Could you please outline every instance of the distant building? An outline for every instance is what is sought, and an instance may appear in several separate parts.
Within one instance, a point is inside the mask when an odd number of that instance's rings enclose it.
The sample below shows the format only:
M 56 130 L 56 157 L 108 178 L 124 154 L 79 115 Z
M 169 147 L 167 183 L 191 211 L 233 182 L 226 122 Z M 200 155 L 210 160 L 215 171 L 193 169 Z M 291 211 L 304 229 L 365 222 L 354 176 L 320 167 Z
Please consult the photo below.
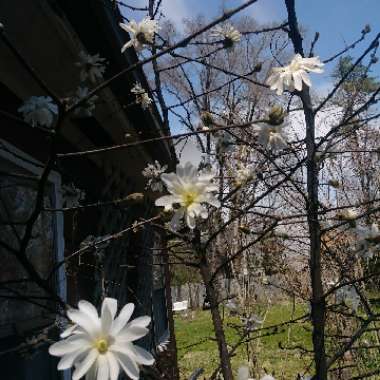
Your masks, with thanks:
M 56 210 L 68 205 L 67 187 L 72 185 L 84 194 L 82 205 L 109 201 L 144 191 L 145 181 L 140 172 L 154 159 L 173 168 L 176 160 L 173 146 L 164 140 L 128 149 L 124 149 L 98 154 L 58 159 L 49 180 L 44 202 L 46 209 L 37 220 L 27 255 L 37 272 L 50 283 L 60 296 L 74 306 L 80 298 L 98 302 L 103 292 L 118 299 L 120 303 L 133 302 L 137 305 L 136 315 L 152 315 L 153 319 L 151 334 L 141 343 L 152 350 L 167 336 L 167 312 L 164 287 L 164 273 L 161 265 L 152 248 L 160 244 L 160 235 L 149 227 L 134 233 L 129 233 L 113 242 L 103 250 L 90 250 L 72 259 L 67 258 L 80 247 L 81 242 L 119 232 L 141 217 L 148 218 L 152 216 L 153 202 L 149 194 L 141 203 L 133 204 L 124 202 L 63 212 Z M 35 356 L 23 356 L 13 352 L 25 339 L 54 324 L 56 306 L 38 286 L 28 281 L 30 277 L 6 245 L 16 250 L 24 230 L 24 224 L 34 205 L 37 182 L 48 156 L 49 133 L 21 122 L 12 116 L 22 117 L 16 110 L 31 96 L 47 96 L 44 91 L 16 58 L 13 52 L 0 40 L 0 237 L 0 248 L 0 352 L 1 380 L 45 380 L 64 379 L 56 369 L 56 360 L 48 355 L 44 344 Z M 137 61 L 136 53 L 130 48 L 122 55 L 119 50 L 128 38 L 118 24 L 122 18 L 111 1 L 75 0 L 14 0 L 0 3 L 0 21 L 8 38 L 49 87 L 62 98 L 72 96 L 80 84 L 79 69 L 75 64 L 81 51 L 91 54 L 98 54 L 109 62 L 104 77 L 108 78 Z M 65 122 L 57 147 L 59 153 L 83 151 L 165 135 L 160 116 L 154 105 L 146 110 L 134 103 L 135 97 L 130 91 L 136 81 L 149 92 L 148 84 L 141 69 L 123 76 L 99 93 L 93 116 L 71 117 Z M 51 272 L 64 257 L 68 261 L 56 271 Z M 100 275 L 103 267 L 105 275 L 103 280 Z

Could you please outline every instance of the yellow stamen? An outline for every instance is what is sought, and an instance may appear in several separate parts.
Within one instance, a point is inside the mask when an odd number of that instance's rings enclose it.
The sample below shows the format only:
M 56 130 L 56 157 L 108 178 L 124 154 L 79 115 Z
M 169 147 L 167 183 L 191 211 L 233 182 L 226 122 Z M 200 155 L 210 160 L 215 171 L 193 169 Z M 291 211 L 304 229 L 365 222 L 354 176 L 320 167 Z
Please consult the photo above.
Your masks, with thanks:
M 186 206 L 184 207 L 189 207 L 193 202 L 194 204 L 195 199 L 197 198 L 197 194 L 189 191 L 189 192 L 184 193 L 182 199 L 183 197 L 183 204 Z
M 98 350 L 100 354 L 103 354 L 107 352 L 108 350 L 108 341 L 105 339 L 99 339 L 95 342 L 95 346 L 97 350 Z

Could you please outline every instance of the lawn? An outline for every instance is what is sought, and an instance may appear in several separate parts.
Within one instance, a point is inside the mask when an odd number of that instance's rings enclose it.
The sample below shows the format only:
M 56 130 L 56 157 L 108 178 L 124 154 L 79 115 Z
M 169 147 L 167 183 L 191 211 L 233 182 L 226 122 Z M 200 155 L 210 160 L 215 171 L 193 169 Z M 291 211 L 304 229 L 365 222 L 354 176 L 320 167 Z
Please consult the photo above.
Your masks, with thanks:
M 276 376 L 276 380 L 287 380 L 294 379 L 297 374 L 310 364 L 310 356 L 306 354 L 301 356 L 295 347 L 301 345 L 309 349 L 311 348 L 311 339 L 310 326 L 308 322 L 303 321 L 289 326 L 282 326 L 275 331 L 271 330 L 263 330 L 262 335 L 268 334 L 255 340 L 251 344 L 251 353 L 253 347 L 254 353 L 251 357 L 251 361 L 255 362 L 259 373 L 253 374 L 257 377 L 264 374 L 263 369 Z M 217 346 L 214 338 L 211 317 L 209 311 L 196 311 L 187 316 L 177 315 L 175 319 L 176 334 L 178 349 L 181 378 L 187 378 L 195 368 L 204 368 L 206 376 L 211 374 L 219 364 Z M 306 306 L 297 304 L 294 311 L 291 304 L 284 303 L 267 307 L 263 305 L 256 306 L 255 313 L 265 317 L 264 328 L 276 325 L 301 316 L 306 313 Z M 239 334 L 235 326 L 241 322 L 235 317 L 230 317 L 226 310 L 224 321 L 225 330 L 228 343 L 232 347 L 239 339 Z M 247 352 L 247 347 L 244 343 L 236 352 L 236 355 L 231 359 L 234 371 L 242 364 L 246 364 L 248 359 Z

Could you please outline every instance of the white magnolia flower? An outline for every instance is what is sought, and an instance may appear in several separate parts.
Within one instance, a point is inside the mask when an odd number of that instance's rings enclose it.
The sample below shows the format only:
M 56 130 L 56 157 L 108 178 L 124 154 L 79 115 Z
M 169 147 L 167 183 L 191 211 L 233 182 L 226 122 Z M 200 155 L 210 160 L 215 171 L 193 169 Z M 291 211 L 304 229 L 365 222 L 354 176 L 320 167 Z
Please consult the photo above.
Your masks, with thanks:
M 106 68 L 105 63 L 105 58 L 100 58 L 99 54 L 93 55 L 86 54 L 83 50 L 79 54 L 79 61 L 74 64 L 81 69 L 80 74 L 80 79 L 82 82 L 87 80 L 87 78 L 93 83 L 95 83 L 103 78 L 103 74 Z
M 58 115 L 58 109 L 57 105 L 53 103 L 52 97 L 42 96 L 33 96 L 26 100 L 22 106 L 18 108 L 18 112 L 22 113 L 24 120 L 32 126 L 36 126 L 37 124 L 42 126 L 51 127 L 53 123 L 54 119 L 54 115 Z
M 95 103 L 98 98 L 98 96 L 94 95 L 93 96 L 85 101 L 82 105 L 77 108 L 76 108 L 74 112 L 76 116 L 81 117 L 91 117 L 96 106 Z M 89 88 L 85 87 L 79 86 L 76 92 L 76 96 L 73 98 L 74 104 L 78 102 L 84 98 L 87 97 L 90 91 Z
M 152 99 L 150 98 L 148 93 L 143 89 L 139 83 L 136 83 L 132 89 L 131 90 L 132 93 L 136 95 L 136 102 L 141 105 L 143 109 L 147 109 L 152 103 Z
M 58 370 L 64 370 L 74 367 L 72 379 L 78 380 L 86 375 L 86 379 L 109 380 L 117 380 L 120 370 L 124 371 L 131 379 L 139 379 L 139 365 L 150 365 L 154 364 L 154 359 L 150 353 L 132 343 L 144 336 L 150 331 L 146 328 L 150 322 L 150 317 L 143 316 L 129 322 L 135 306 L 131 303 L 124 306 L 116 318 L 117 306 L 117 299 L 105 298 L 102 305 L 101 316 L 99 317 L 96 308 L 90 303 L 86 301 L 80 301 L 77 309 L 71 309 L 67 311 L 67 315 L 74 325 L 62 334 L 66 339 L 53 344 L 49 349 L 50 355 L 61 357 L 58 366 Z
M 231 152 L 233 152 L 235 147 L 235 143 L 234 139 L 230 134 L 225 131 L 221 132 L 217 140 L 215 149 L 217 154 L 218 155 L 222 155 Z
M 220 38 L 224 40 L 223 41 L 224 47 L 228 48 L 232 47 L 235 43 L 240 42 L 241 38 L 241 34 L 235 27 L 228 23 L 225 24 L 216 26 L 211 34 L 212 37 Z
M 380 237 L 380 233 L 378 225 L 374 223 L 369 226 L 357 226 L 356 231 L 358 236 L 358 240 L 357 245 L 358 245 L 359 253 L 364 259 L 372 259 L 375 253 L 379 251 Z
M 191 163 L 187 162 L 184 166 L 177 165 L 176 173 L 162 174 L 161 178 L 170 194 L 159 198 L 155 202 L 156 206 L 160 206 L 164 207 L 166 211 L 172 210 L 174 205 L 181 206 L 176 210 L 171 223 L 173 229 L 177 228 L 182 217 L 184 217 L 189 228 L 195 229 L 196 219 L 199 215 L 203 219 L 207 218 L 208 214 L 207 209 L 201 204 L 206 203 L 216 207 L 220 207 L 220 201 L 211 193 L 218 189 L 217 186 L 211 183 L 214 176 L 212 173 L 199 173 L 195 167 Z
M 149 179 L 145 188 L 150 188 L 154 191 L 157 191 L 162 192 L 164 189 L 163 184 L 161 180 L 161 174 L 163 174 L 167 169 L 167 165 L 161 166 L 159 162 L 156 160 L 154 164 L 148 164 L 146 168 L 142 171 L 142 175 L 146 178 Z
M 356 312 L 361 302 L 360 297 L 356 290 L 354 286 L 350 285 L 346 285 L 346 286 L 339 288 L 336 292 L 336 299 L 337 303 L 344 303 L 353 310 Z
M 274 380 L 276 379 L 272 376 L 267 374 L 262 377 L 261 378 L 260 380 Z
M 237 380 L 253 380 L 253 379 L 249 377 L 249 368 L 246 366 L 240 366 L 238 369 L 237 376 Z
M 255 176 L 255 170 L 253 166 L 251 165 L 249 165 L 245 167 L 240 167 L 240 168 L 236 170 L 235 179 L 236 184 L 239 185 L 243 185 L 247 183 L 252 180 Z
M 277 152 L 287 147 L 287 143 L 283 134 L 281 125 L 276 126 L 264 125 L 260 127 L 258 134 L 258 138 L 257 142 L 261 145 L 275 152 Z
M 303 58 L 300 54 L 296 54 L 288 66 L 272 68 L 272 71 L 266 82 L 270 87 L 271 90 L 276 90 L 278 95 L 282 95 L 284 89 L 291 91 L 297 90 L 301 92 L 304 82 L 307 86 L 311 87 L 312 84 L 307 73 L 309 72 L 322 73 L 324 64 L 320 61 L 319 57 Z
M 72 182 L 71 184 L 63 185 L 62 188 L 62 192 L 63 206 L 69 208 L 75 207 L 79 206 L 79 201 L 83 200 L 85 196 L 85 192 L 75 187 L 75 186 Z
M 138 51 L 142 49 L 145 45 L 153 43 L 154 35 L 159 29 L 158 21 L 145 17 L 142 21 L 138 22 L 131 20 L 128 24 L 120 23 L 120 27 L 130 34 L 130 40 L 122 47 L 121 51 L 122 53 L 128 48 L 132 46 Z

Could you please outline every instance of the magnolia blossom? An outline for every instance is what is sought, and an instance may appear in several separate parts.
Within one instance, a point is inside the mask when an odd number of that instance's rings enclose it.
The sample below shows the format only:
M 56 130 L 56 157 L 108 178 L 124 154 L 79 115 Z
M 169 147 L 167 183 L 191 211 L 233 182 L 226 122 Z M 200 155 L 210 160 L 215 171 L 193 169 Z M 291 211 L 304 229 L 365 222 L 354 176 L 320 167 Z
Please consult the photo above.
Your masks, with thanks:
M 190 163 L 188 162 L 183 166 L 177 164 L 176 173 L 162 174 L 161 178 L 170 194 L 159 198 L 155 202 L 156 206 L 161 206 L 165 208 L 165 212 L 173 209 L 173 205 L 179 205 L 180 207 L 176 209 L 171 224 L 173 229 L 177 228 L 181 219 L 184 217 L 189 228 L 194 229 L 196 224 L 196 218 L 200 216 L 204 220 L 208 215 L 207 209 L 201 204 L 206 203 L 216 207 L 220 207 L 220 201 L 211 193 L 218 189 L 217 186 L 211 183 L 214 176 L 211 172 L 205 173 L 200 172 Z
M 237 376 L 237 380 L 253 380 L 253 379 L 249 377 L 249 368 L 246 366 L 240 366 L 238 369 Z
M 283 134 L 281 125 L 276 126 L 264 125 L 259 129 L 257 142 L 261 145 L 275 152 L 279 151 L 287 147 L 287 143 Z
M 360 297 L 356 290 L 354 286 L 350 285 L 347 285 L 340 288 L 336 291 L 336 299 L 337 303 L 344 303 L 353 310 L 357 311 L 361 301 Z
M 235 43 L 240 42 L 241 38 L 241 34 L 235 27 L 228 23 L 227 23 L 223 25 L 219 25 L 215 27 L 211 36 L 214 37 L 223 39 L 223 43 L 226 48 L 228 48 L 232 47 Z
M 40 96 L 33 96 L 26 100 L 20 108 L 18 108 L 18 112 L 22 113 L 24 120 L 32 126 L 36 126 L 37 124 L 42 126 L 51 127 L 53 123 L 54 119 L 54 115 L 58 115 L 58 109 L 57 105 L 53 103 L 52 97 Z
M 239 185 L 243 185 L 252 180 L 255 176 L 255 170 L 253 166 L 251 165 L 247 165 L 249 166 L 241 167 L 236 170 L 235 179 L 236 184 Z
M 249 368 L 246 366 L 240 366 L 238 369 L 237 376 L 237 380 L 254 380 L 254 379 L 249 377 Z M 267 374 L 260 378 L 262 379 L 259 380 L 274 380 L 276 379 L 272 376 Z
M 312 84 L 307 73 L 309 72 L 322 73 L 324 64 L 320 61 L 319 57 L 303 58 L 300 54 L 296 54 L 293 58 L 289 65 L 282 67 L 272 68 L 272 71 L 266 82 L 270 87 L 271 90 L 276 90 L 278 95 L 282 95 L 284 89 L 288 89 L 290 91 L 296 90 L 301 91 L 304 83 L 310 88 Z
M 78 309 L 71 309 L 67 311 L 68 318 L 75 323 L 60 335 L 65 339 L 50 346 L 49 351 L 50 355 L 61 357 L 58 366 L 58 370 L 64 370 L 74 367 L 72 379 L 78 380 L 86 375 L 86 379 L 109 380 L 117 380 L 121 369 L 132 379 L 139 379 L 139 365 L 151 365 L 155 362 L 153 356 L 147 351 L 131 343 L 144 336 L 150 331 L 146 328 L 150 322 L 150 317 L 145 316 L 129 321 L 135 306 L 131 303 L 124 306 L 116 318 L 117 306 L 117 300 L 112 298 L 105 298 L 102 305 L 100 318 L 96 309 L 91 303 L 82 300 L 78 304 Z
M 93 95 L 77 108 L 75 109 L 74 113 L 79 117 L 91 117 L 93 112 L 95 109 L 95 103 L 99 96 Z M 87 97 L 90 91 L 89 88 L 85 87 L 79 86 L 76 92 L 76 96 L 73 98 L 74 104 L 82 100 L 82 99 Z
M 105 58 L 100 58 L 99 54 L 93 55 L 86 54 L 83 50 L 79 54 L 79 61 L 74 64 L 81 69 L 80 74 L 80 79 L 82 82 L 88 79 L 93 83 L 96 83 L 97 81 L 102 79 L 104 73 L 106 68 L 105 63 Z
M 142 21 L 138 22 L 131 20 L 128 24 L 120 23 L 120 27 L 130 34 L 130 40 L 122 47 L 121 51 L 122 53 L 128 48 L 133 47 L 138 51 L 143 49 L 144 45 L 151 44 L 153 43 L 154 35 L 159 29 L 158 21 L 145 17 Z
M 357 226 L 356 230 L 358 237 L 358 246 L 361 256 L 366 259 L 372 259 L 375 253 L 375 252 L 379 250 L 380 238 L 380 233 L 378 225 L 375 223 L 373 223 L 369 226 Z
M 160 177 L 167 169 L 167 165 L 161 166 L 159 162 L 156 160 L 154 164 L 148 164 L 146 168 L 142 171 L 142 175 L 148 179 L 148 181 L 145 189 L 150 188 L 154 191 L 157 191 L 162 192 L 164 189 L 163 184 Z
M 217 154 L 218 155 L 222 155 L 226 153 L 232 152 L 234 151 L 235 143 L 234 139 L 231 135 L 231 134 L 225 131 L 224 131 L 222 132 L 221 132 L 217 140 L 215 149 Z
M 139 83 L 136 83 L 132 89 L 131 90 L 132 93 L 136 95 L 136 102 L 141 105 L 143 109 L 147 109 L 152 104 L 152 100 L 149 96 L 147 92 L 143 89 Z
M 75 187 L 73 183 L 65 185 L 62 186 L 62 192 L 63 206 L 69 208 L 75 207 L 79 206 L 79 202 L 84 199 L 85 195 L 85 192 Z

